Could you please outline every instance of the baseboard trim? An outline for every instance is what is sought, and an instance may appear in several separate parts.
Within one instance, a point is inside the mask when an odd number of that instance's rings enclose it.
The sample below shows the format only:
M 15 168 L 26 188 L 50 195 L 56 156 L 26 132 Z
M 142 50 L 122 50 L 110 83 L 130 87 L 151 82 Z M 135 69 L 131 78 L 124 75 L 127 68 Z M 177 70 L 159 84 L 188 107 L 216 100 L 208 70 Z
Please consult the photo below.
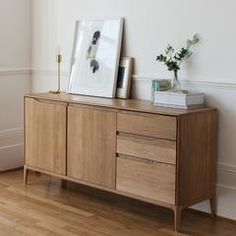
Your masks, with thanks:
M 18 167 L 6 170 L 0 171 L 0 174 L 2 174 L 15 171 L 22 170 L 23 170 L 24 166 L 19 166 L 21 167 Z
M 210 213 L 202 211 L 197 209 L 188 208 L 183 210 L 191 213 L 196 214 L 203 216 L 209 217 L 211 218 L 215 218 L 222 221 L 232 224 L 236 225 L 236 220 L 235 220 L 228 218 L 216 215 L 215 217 L 212 217 Z
M 6 146 L 2 146 L 0 149 L 0 163 L 1 163 L 0 167 L 0 171 L 3 171 L 17 168 L 22 166 L 24 161 L 24 147 L 22 143 L 16 143 L 18 144 L 14 144 Z

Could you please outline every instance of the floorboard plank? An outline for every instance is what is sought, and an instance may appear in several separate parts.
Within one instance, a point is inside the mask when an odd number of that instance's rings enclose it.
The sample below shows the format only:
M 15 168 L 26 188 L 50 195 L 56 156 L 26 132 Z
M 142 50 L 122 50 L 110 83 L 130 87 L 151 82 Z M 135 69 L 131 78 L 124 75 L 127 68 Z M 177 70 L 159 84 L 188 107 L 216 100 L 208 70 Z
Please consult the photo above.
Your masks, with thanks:
M 29 179 L 29 184 L 25 187 L 22 183 L 22 170 L 17 170 L 0 174 L 0 236 L 80 236 L 182 236 L 198 235 L 207 236 L 236 236 L 236 225 L 224 221 L 219 219 L 213 219 L 209 217 L 184 211 L 181 223 L 181 233 L 175 233 L 173 223 L 173 214 L 170 210 L 135 200 L 98 190 L 93 189 L 85 186 L 72 183 L 67 183 L 67 187 L 62 187 L 61 180 L 33 172 L 30 172 Z

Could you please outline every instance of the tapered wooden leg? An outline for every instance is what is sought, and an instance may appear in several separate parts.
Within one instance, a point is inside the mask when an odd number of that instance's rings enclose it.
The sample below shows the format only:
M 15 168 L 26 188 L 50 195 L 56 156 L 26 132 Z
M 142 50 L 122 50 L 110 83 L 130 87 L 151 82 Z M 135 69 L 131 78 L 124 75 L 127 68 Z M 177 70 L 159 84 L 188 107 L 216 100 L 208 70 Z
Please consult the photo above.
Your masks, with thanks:
M 210 203 L 211 215 L 211 217 L 215 217 L 216 213 L 216 199 L 217 198 L 213 197 L 209 199 Z
M 26 185 L 27 185 L 28 175 L 28 170 L 26 166 L 24 166 L 23 180 L 23 184 Z
M 183 208 L 180 206 L 176 206 L 173 208 L 174 214 L 175 227 L 175 231 L 178 232 L 179 232 L 180 221 L 182 210 Z

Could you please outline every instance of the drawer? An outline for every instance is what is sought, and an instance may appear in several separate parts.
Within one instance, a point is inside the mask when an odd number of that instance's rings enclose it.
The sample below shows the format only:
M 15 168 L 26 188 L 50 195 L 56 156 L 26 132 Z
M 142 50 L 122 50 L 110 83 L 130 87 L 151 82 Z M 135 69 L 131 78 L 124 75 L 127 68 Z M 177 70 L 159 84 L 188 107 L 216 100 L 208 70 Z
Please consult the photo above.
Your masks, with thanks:
M 171 204 L 175 204 L 175 166 L 167 164 L 161 163 L 147 162 L 133 159 L 129 159 L 121 157 L 117 157 L 117 175 L 116 190 L 120 191 L 150 199 L 167 203 Z
M 117 138 L 117 153 L 132 156 L 151 160 L 161 162 L 172 164 L 176 164 L 176 142 L 174 141 L 155 139 L 157 138 L 150 138 L 139 136 L 118 135 Z
M 177 122 L 176 117 L 159 115 L 148 115 L 141 113 L 140 114 L 134 113 L 135 114 L 129 113 L 118 113 L 117 120 L 117 130 L 121 132 L 124 132 L 128 133 L 148 136 L 153 137 L 161 138 L 165 139 L 176 140 L 176 130 Z

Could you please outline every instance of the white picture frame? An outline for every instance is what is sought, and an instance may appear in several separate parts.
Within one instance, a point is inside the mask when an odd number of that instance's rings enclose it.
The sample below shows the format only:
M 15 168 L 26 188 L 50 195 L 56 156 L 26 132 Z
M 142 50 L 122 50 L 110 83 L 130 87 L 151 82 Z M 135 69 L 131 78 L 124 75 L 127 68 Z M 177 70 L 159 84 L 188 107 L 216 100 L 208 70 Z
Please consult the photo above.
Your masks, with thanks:
M 132 73 L 133 69 L 134 59 L 131 57 L 122 57 L 120 61 L 119 69 L 118 73 L 117 84 L 116 97 L 119 98 L 128 99 L 130 95 L 131 81 Z
M 85 19 L 76 21 L 75 33 L 71 64 L 71 69 L 68 89 L 68 93 L 103 97 L 114 98 L 116 93 L 117 76 L 118 72 L 120 57 L 121 44 L 122 40 L 123 26 L 124 18 L 119 18 L 117 19 L 93 20 Z

